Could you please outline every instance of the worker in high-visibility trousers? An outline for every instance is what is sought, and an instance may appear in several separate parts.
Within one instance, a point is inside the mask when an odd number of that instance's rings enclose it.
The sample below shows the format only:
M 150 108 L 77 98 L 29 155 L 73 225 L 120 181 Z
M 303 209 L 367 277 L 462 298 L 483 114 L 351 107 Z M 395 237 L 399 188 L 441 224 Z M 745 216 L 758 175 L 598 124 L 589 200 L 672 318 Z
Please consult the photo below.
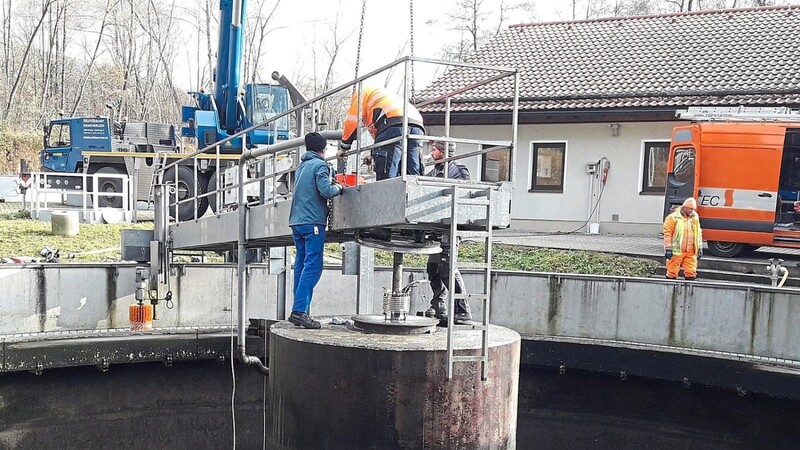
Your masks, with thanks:
M 685 280 L 692 280 L 696 279 L 697 261 L 703 255 L 702 244 L 702 232 L 700 226 L 699 217 L 696 212 L 697 204 L 695 198 L 687 198 L 680 207 L 666 217 L 663 227 L 665 255 L 667 262 L 667 269 L 666 278 L 671 279 L 676 279 L 681 268 L 683 268 Z

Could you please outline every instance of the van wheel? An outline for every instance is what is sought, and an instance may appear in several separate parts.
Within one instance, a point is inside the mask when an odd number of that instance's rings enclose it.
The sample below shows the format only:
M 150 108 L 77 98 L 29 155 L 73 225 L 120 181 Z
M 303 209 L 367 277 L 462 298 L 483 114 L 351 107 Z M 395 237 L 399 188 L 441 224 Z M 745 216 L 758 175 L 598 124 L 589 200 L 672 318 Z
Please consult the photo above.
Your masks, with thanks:
M 739 243 L 726 242 L 718 241 L 708 241 L 708 247 L 709 253 L 715 256 L 724 257 L 730 258 L 735 256 L 742 252 L 745 248 L 745 244 Z

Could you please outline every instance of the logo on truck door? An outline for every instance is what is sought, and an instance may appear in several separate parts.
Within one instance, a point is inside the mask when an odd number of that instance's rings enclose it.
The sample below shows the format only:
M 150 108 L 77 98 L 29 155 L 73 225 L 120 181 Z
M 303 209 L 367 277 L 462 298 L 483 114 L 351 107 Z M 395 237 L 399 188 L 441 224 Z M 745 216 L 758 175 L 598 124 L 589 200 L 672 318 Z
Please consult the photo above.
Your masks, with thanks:
M 777 196 L 777 192 L 756 190 L 732 189 L 710 188 L 701 187 L 698 191 L 698 206 L 721 208 L 731 208 L 757 210 L 774 211 L 776 206 Z

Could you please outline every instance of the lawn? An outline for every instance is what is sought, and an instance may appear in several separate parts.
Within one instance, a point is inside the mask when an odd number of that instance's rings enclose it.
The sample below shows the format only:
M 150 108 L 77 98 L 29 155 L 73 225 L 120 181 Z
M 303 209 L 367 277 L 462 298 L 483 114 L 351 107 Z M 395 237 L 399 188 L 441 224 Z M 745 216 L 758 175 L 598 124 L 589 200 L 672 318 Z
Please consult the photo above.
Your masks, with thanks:
M 152 229 L 152 221 L 135 224 L 81 224 L 79 235 L 72 237 L 50 235 L 51 223 L 26 219 L 23 214 L 5 214 L 0 217 L 0 257 L 30 257 L 39 258 L 41 249 L 46 246 L 60 250 L 61 262 L 108 262 L 120 260 L 121 230 L 127 228 Z M 514 270 L 646 277 L 653 274 L 658 264 L 651 260 L 598 252 L 559 250 L 498 244 L 493 246 L 493 268 L 503 270 Z M 459 254 L 462 261 L 474 262 L 483 261 L 483 247 L 474 243 L 465 243 L 460 246 Z M 406 255 L 404 265 L 411 267 L 424 267 L 428 257 L 423 255 Z M 375 264 L 381 266 L 392 266 L 392 256 L 390 252 L 376 251 Z M 327 244 L 325 254 L 334 258 L 340 257 L 339 244 Z
M 40 258 L 40 250 L 46 246 L 60 250 L 61 262 L 97 262 L 120 261 L 121 230 L 126 228 L 147 229 L 153 229 L 152 221 L 136 224 L 81 224 L 79 235 L 71 237 L 50 235 L 51 224 L 47 222 L 23 219 L 19 218 L 9 219 L 7 215 L 5 219 L 0 219 L 0 258 L 7 257 L 29 257 Z

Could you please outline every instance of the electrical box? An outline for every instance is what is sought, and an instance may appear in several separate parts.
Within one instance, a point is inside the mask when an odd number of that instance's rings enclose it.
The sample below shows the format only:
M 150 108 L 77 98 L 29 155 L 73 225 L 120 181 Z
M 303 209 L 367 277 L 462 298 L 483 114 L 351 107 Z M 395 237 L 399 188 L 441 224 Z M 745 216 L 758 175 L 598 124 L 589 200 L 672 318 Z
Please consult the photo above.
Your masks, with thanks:
M 150 242 L 155 239 L 153 230 L 123 229 L 121 239 L 121 259 L 127 261 L 134 261 L 142 263 L 149 262 L 151 253 Z
M 589 174 L 595 174 L 597 170 L 597 163 L 591 162 L 593 163 L 586 163 L 586 173 Z

